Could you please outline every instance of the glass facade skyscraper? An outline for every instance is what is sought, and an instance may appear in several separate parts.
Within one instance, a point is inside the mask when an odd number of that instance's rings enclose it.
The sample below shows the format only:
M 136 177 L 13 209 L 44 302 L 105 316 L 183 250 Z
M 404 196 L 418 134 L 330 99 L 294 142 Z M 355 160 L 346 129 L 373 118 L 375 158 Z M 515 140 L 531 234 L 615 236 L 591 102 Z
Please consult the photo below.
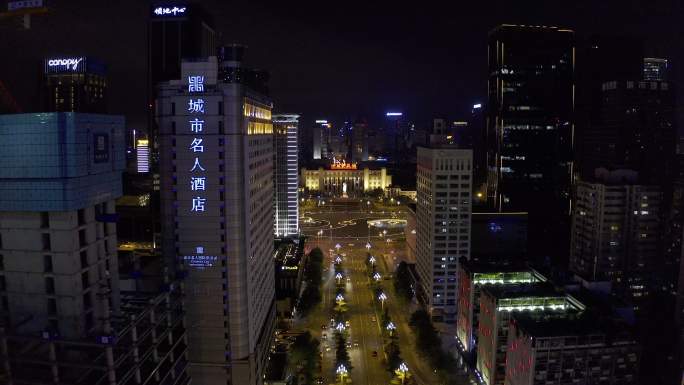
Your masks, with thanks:
M 274 230 L 276 236 L 294 236 L 299 234 L 298 219 L 298 209 L 299 205 L 298 198 L 299 177 L 298 166 L 298 133 L 299 115 L 293 114 L 280 114 L 273 116 L 274 136 L 273 140 L 274 146 L 274 152 L 275 204 L 274 211 L 275 215 Z

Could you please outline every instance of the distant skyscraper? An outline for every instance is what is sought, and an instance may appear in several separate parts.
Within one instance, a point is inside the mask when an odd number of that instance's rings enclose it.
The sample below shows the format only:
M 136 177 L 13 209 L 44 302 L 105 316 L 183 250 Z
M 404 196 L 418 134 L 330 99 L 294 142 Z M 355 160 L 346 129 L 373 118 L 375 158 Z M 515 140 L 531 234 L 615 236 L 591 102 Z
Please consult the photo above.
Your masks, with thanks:
M 122 195 L 121 176 L 125 164 L 124 119 L 118 116 L 72 113 L 37 113 L 17 115 L 0 115 L 0 299 L 0 346 L 0 377 L 3 384 L 53 383 L 70 384 L 126 384 L 137 377 L 137 383 L 158 383 L 153 377 L 166 378 L 168 384 L 187 385 L 184 327 L 176 288 L 169 284 L 167 293 L 156 295 L 120 293 L 119 286 L 115 200 Z
M 150 169 L 149 166 L 149 139 L 138 139 L 136 142 L 136 151 L 137 173 L 148 173 Z
M 351 153 L 349 158 L 351 162 L 360 162 L 368 160 L 369 150 L 368 143 L 369 129 L 368 124 L 364 119 L 360 119 L 355 121 L 352 127 L 352 131 L 350 134 L 351 144 L 350 149 Z
M 663 229 L 661 217 L 663 194 L 658 186 L 639 184 L 636 173 L 632 171 L 622 170 L 610 172 L 604 169 L 599 171 L 594 181 L 581 181 L 577 184 L 576 201 L 573 209 L 571 233 L 570 270 L 588 281 L 612 281 L 615 292 L 628 301 L 638 301 L 644 299 L 652 289 L 655 282 L 652 277 L 656 272 L 661 234 Z
M 275 211 L 274 230 L 276 236 L 294 236 L 299 234 L 298 219 L 298 209 L 299 205 L 298 196 L 299 176 L 298 153 L 298 133 L 299 115 L 293 114 L 280 114 L 273 116 L 274 132 L 274 163 L 273 167 L 275 180 Z
M 161 131 L 161 157 L 160 161 L 163 235 L 162 249 L 179 276 L 184 276 L 185 303 L 191 376 L 196 384 L 238 384 L 253 385 L 262 383 L 275 319 L 273 248 L 273 125 L 271 119 L 272 101 L 244 83 L 256 80 L 247 76 L 251 72 L 241 65 L 244 47 L 230 46 L 221 49 L 220 56 L 183 62 L 180 79 L 162 83 L 158 90 L 157 117 Z
M 534 258 L 541 259 L 550 256 L 558 264 L 563 257 L 562 251 L 567 243 L 567 231 L 570 203 L 570 188 L 573 160 L 574 67 L 575 63 L 574 34 L 571 30 L 552 27 L 502 25 L 489 32 L 489 99 L 487 113 L 488 150 L 488 195 L 499 211 L 530 211 L 530 252 Z
M 668 70 L 668 60 L 663 58 L 643 58 L 643 79 L 649 81 L 663 81 L 667 80 Z
M 44 112 L 71 112 L 94 113 L 105 113 L 107 108 L 106 104 L 107 88 L 106 70 L 104 65 L 92 58 L 80 56 L 65 56 L 45 59 L 44 66 L 44 80 L 43 84 L 44 104 Z
M 611 81 L 603 83 L 602 92 L 601 118 L 593 123 L 585 133 L 584 154 L 582 175 L 585 179 L 593 176 L 595 169 L 600 167 L 632 169 L 638 172 L 641 183 L 665 185 L 671 183 L 673 171 L 673 160 L 676 150 L 677 131 L 674 121 L 674 90 L 668 82 L 650 81 Z
M 417 208 L 416 212 L 417 224 L 416 256 L 417 270 L 421 283 L 420 298 L 428 308 L 434 319 L 445 321 L 454 321 L 456 317 L 457 271 L 460 257 L 470 258 L 471 191 L 472 175 L 472 149 L 440 148 L 436 146 L 432 148 L 418 147 L 417 180 Z
M 323 119 L 315 120 L 315 124 L 312 131 L 313 143 L 313 159 L 318 160 L 323 159 L 327 159 L 329 156 L 329 147 L 331 130 L 329 121 Z

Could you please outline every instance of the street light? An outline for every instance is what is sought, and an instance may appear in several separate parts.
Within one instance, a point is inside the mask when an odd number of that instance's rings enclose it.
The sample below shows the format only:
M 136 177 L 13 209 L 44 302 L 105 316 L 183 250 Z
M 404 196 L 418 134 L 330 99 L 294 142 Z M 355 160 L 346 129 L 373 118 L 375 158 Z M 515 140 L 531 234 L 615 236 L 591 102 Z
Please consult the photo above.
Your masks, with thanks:
M 338 294 L 336 297 L 336 301 L 339 302 L 345 301 L 344 300 L 344 296 L 343 298 L 342 294 Z
M 380 301 L 381 299 L 381 308 L 384 309 L 384 302 L 387 298 L 386 294 L 383 292 L 381 292 L 378 298 Z
M 365 246 L 368 251 L 370 251 L 371 247 L 371 245 L 368 241 Z
M 373 277 L 376 281 L 379 281 L 381 279 L 381 275 L 377 272 L 376 272 Z
M 397 370 L 398 374 L 401 379 L 401 381 L 402 385 L 404 384 L 404 381 L 407 375 L 408 369 L 407 365 L 403 362 L 402 362 Z
M 340 377 L 340 383 L 342 383 L 344 382 L 344 378 L 347 376 L 348 372 L 346 368 L 343 364 L 340 364 L 336 370 L 336 372 Z
M 338 242 L 335 246 L 336 249 L 339 254 L 339 248 L 340 250 L 341 246 Z
M 341 273 L 338 272 L 335 277 L 336 277 L 336 278 L 338 282 L 339 285 L 340 281 L 342 278 L 343 277 Z
M 341 322 L 339 322 L 335 328 L 337 330 L 341 333 L 342 332 L 346 329 L 345 325 Z
M 372 256 L 369 258 L 369 262 L 373 265 L 375 264 L 376 260 L 374 256 Z
M 339 256 L 338 255 L 335 259 L 335 262 L 338 264 L 340 264 L 342 261 L 341 257 Z
M 397 328 L 396 327 L 394 323 L 390 321 L 385 328 L 389 331 L 391 337 L 393 335 L 393 331 Z

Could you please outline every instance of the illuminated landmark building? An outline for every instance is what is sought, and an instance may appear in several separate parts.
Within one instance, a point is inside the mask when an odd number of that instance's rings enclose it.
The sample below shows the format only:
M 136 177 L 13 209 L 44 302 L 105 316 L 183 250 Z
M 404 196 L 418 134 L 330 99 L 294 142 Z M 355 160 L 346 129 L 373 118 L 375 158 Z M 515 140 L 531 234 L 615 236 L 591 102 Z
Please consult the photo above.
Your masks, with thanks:
M 272 101 L 254 89 L 266 89 L 257 82 L 261 78 L 242 66 L 243 46 L 230 46 L 221 48 L 219 56 L 183 62 L 180 79 L 159 84 L 156 112 L 161 135 L 160 161 L 163 235 L 162 248 L 170 269 L 183 278 L 184 302 L 188 327 L 190 371 L 194 383 L 212 385 L 217 384 L 250 385 L 262 383 L 275 320 L 274 273 L 273 256 L 274 202 Z
M 418 297 L 428 309 L 434 319 L 438 321 L 455 322 L 457 302 L 457 275 L 459 258 L 470 259 L 472 163 L 472 150 L 434 146 L 433 148 L 419 147 L 417 154 L 417 190 L 416 269 L 421 282 Z
M 294 236 L 299 234 L 298 219 L 298 210 L 299 204 L 298 197 L 299 179 L 298 156 L 298 133 L 299 115 L 293 114 L 281 114 L 273 116 L 274 135 L 273 139 L 274 149 L 274 160 L 273 169 L 275 180 L 274 232 L 276 236 Z
M 490 31 L 488 43 L 489 70 L 487 114 L 487 139 L 488 195 L 499 211 L 528 211 L 530 215 L 530 251 L 534 257 L 540 257 L 556 250 L 563 250 L 567 240 L 567 226 L 570 204 L 570 186 L 573 163 L 573 133 L 575 48 L 573 31 L 556 27 L 509 25 L 502 25 Z
M 119 290 L 115 199 L 122 195 L 121 174 L 124 168 L 124 118 L 117 116 L 74 113 L 37 113 L 17 115 L 0 115 L 0 309 L 2 316 L 0 320 L 0 377 L 5 384 L 51 383 L 87 385 L 94 384 L 187 384 L 189 379 L 185 372 L 187 362 L 183 318 L 179 303 L 180 292 L 172 285 L 166 285 L 164 293 L 127 293 Z
M 392 184 L 392 176 L 388 174 L 386 168 L 372 169 L 365 167 L 359 169 L 357 163 L 332 163 L 327 170 L 321 167 L 315 170 L 309 170 L 304 167 L 301 171 L 301 180 L 303 187 L 307 188 L 310 192 L 316 191 L 331 196 L 342 196 L 346 194 L 349 196 L 357 196 L 370 191 L 378 189 L 385 190 Z
M 94 113 L 106 113 L 107 89 L 106 70 L 103 64 L 92 58 L 79 56 L 73 57 L 57 57 L 45 59 L 44 66 L 43 92 L 44 98 L 44 112 L 71 112 Z

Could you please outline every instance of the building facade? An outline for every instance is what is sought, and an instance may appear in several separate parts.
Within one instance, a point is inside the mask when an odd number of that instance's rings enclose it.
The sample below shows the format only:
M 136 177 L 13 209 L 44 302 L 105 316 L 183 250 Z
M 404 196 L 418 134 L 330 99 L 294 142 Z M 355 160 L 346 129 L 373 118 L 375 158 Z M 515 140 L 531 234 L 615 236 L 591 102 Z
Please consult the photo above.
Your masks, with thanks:
M 301 169 L 301 182 L 305 188 L 312 192 L 316 191 L 331 196 L 343 196 L 345 193 L 350 196 L 359 195 L 377 189 L 386 190 L 392 183 L 392 176 L 387 174 L 386 168 L 374 169 L 365 168 L 359 169 L 356 164 L 342 163 L 344 164 L 333 164 L 328 169 L 320 168 L 316 170 Z
M 298 209 L 299 205 L 298 194 L 299 183 L 298 150 L 298 125 L 299 115 L 293 114 L 281 114 L 273 116 L 273 127 L 274 159 L 273 168 L 275 180 L 274 232 L 276 236 L 294 236 L 299 234 L 299 220 Z
M 529 255 L 534 261 L 566 265 L 567 256 L 562 251 L 567 247 L 573 162 L 574 114 L 574 79 L 575 57 L 574 32 L 568 29 L 540 26 L 502 25 L 490 31 L 488 43 L 489 73 L 486 117 L 487 159 L 487 197 L 499 212 L 529 212 Z
M 472 150 L 449 148 L 431 148 L 419 147 L 417 169 L 417 200 L 416 217 L 417 221 L 416 236 L 416 265 L 421 284 L 418 296 L 429 310 L 435 320 L 455 322 L 457 299 L 457 271 L 460 258 L 470 259 L 470 243 L 472 163 Z
M 488 287 L 483 290 L 480 297 L 480 313 L 478 331 L 477 358 L 476 369 L 483 383 L 487 385 L 504 385 L 508 346 L 507 342 L 511 316 L 517 312 L 535 313 L 539 317 L 563 317 L 570 313 L 577 313 L 584 310 L 584 305 L 571 296 L 558 293 L 549 285 L 536 284 L 538 285 L 523 285 L 499 287 Z
M 653 283 L 650 278 L 656 270 L 662 232 L 661 216 L 662 192 L 658 186 L 637 184 L 636 173 L 624 170 L 609 173 L 603 169 L 602 179 L 592 182 L 579 181 L 576 190 L 576 204 L 573 210 L 570 257 L 570 270 L 588 281 L 612 281 L 615 290 L 627 301 L 637 300 L 648 295 Z
M 668 60 L 663 58 L 643 58 L 643 79 L 647 81 L 663 81 L 667 80 L 668 70 Z
M 43 90 L 44 98 L 44 112 L 50 112 L 106 113 L 107 105 L 107 88 L 106 69 L 104 65 L 93 58 L 80 56 L 72 57 L 53 57 L 44 60 L 44 68 Z
M 477 344 L 477 332 L 479 325 L 480 303 L 480 294 L 482 289 L 489 286 L 502 287 L 508 285 L 534 284 L 547 281 L 545 277 L 535 270 L 511 263 L 470 262 L 464 259 L 460 261 L 458 272 L 458 297 L 457 338 L 461 349 L 464 353 L 469 354 L 475 351 Z
M 177 305 L 178 291 L 169 285 L 167 292 L 159 295 L 137 296 L 121 292 L 118 268 L 115 199 L 122 195 L 121 176 L 125 164 L 124 119 L 118 116 L 74 113 L 38 113 L 15 115 L 0 115 L 0 267 L 0 344 L 2 348 L 0 376 L 3 383 L 16 384 L 46 382 L 78 384 L 144 384 L 159 378 L 158 384 L 187 384 L 183 316 Z M 165 323 L 154 324 L 154 311 Z M 153 335 L 167 336 L 161 341 L 155 340 Z M 136 343 L 136 352 L 130 347 Z
M 184 277 L 185 306 L 187 313 L 190 372 L 194 382 L 204 384 L 261 384 L 273 331 L 275 311 L 273 255 L 273 206 L 274 198 L 272 101 L 244 84 L 236 74 L 242 73 L 240 47 L 224 47 L 219 57 L 183 62 L 180 79 L 160 84 L 156 111 L 161 141 L 160 161 L 163 235 L 162 248 L 170 269 Z
M 524 314 L 516 314 L 511 321 L 508 335 L 505 374 L 505 385 L 531 385 L 552 383 L 571 384 L 639 384 L 640 348 L 634 338 L 619 325 L 607 325 L 588 318 L 552 319 L 529 318 Z

